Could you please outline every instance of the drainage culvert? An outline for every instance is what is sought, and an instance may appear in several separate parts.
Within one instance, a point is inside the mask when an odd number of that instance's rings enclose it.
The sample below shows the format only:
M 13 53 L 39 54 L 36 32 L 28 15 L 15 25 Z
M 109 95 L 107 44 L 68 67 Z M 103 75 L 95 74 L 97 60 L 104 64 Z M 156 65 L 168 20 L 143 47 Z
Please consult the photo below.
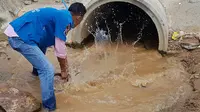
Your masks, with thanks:
M 75 36 L 77 41 L 81 41 L 90 36 L 92 37 L 90 34 L 94 32 L 98 28 L 102 30 L 106 31 L 106 34 L 110 35 L 112 42 L 114 42 L 118 40 L 122 37 L 122 41 L 125 43 L 130 43 L 134 44 L 135 42 L 139 41 L 143 43 L 146 45 L 150 43 L 151 46 L 158 48 L 158 50 L 162 51 L 166 51 L 167 50 L 168 42 L 168 30 L 167 21 L 164 9 L 161 4 L 158 0 L 139 0 L 141 1 L 135 0 L 104 0 L 98 1 L 100 0 L 95 0 L 90 2 L 87 6 L 87 12 L 83 21 L 81 25 L 77 28 Z M 81 33 L 76 33 L 79 31 Z M 144 46 L 147 47 L 149 46 Z

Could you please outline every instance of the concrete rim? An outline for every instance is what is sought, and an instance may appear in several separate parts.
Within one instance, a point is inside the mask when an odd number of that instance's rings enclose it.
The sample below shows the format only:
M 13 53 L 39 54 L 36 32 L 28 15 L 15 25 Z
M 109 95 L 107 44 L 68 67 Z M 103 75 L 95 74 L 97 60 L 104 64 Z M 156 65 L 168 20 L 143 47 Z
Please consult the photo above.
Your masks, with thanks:
M 79 27 L 80 35 L 77 37 L 81 38 L 82 36 L 82 39 L 87 37 L 88 36 L 88 32 L 87 34 L 85 28 L 85 23 L 88 18 L 88 17 L 95 9 L 104 4 L 112 2 L 126 2 L 137 6 L 146 12 L 150 17 L 153 21 L 157 29 L 159 37 L 159 45 L 158 50 L 161 51 L 165 51 L 166 53 L 168 46 L 168 30 L 167 17 L 164 8 L 160 2 L 159 0 L 93 0 L 86 5 L 87 11 L 87 13 L 86 13 L 82 23 L 81 23 Z

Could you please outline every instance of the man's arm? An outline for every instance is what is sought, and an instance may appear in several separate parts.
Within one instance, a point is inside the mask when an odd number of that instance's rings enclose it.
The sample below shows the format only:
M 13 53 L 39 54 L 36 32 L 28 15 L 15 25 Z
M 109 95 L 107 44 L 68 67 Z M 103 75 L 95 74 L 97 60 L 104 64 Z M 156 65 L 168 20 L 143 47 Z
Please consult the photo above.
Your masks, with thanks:
M 55 17 L 55 32 L 54 36 L 56 37 L 55 42 L 55 52 L 59 62 L 61 70 L 61 77 L 64 79 L 68 79 L 69 77 L 68 70 L 68 66 L 66 52 L 66 47 L 65 43 L 66 39 L 66 36 L 70 29 L 70 27 L 72 23 L 72 21 L 70 21 L 68 16 L 66 15 L 67 14 L 62 12 L 64 11 L 59 11 L 57 15 Z
M 58 38 L 56 38 L 55 41 L 55 54 L 57 57 L 58 61 L 60 65 L 61 72 L 60 76 L 61 74 L 62 79 L 67 79 L 67 81 L 69 77 L 68 64 L 67 58 L 66 51 L 65 41 L 62 40 Z

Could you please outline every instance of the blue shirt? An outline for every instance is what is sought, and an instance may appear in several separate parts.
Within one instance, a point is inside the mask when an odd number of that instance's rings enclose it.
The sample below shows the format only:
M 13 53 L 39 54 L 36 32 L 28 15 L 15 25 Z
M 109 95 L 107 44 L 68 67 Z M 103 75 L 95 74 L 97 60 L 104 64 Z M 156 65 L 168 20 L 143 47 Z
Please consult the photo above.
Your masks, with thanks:
M 26 13 L 22 16 L 16 19 L 10 23 L 13 28 L 20 38 L 26 43 L 32 45 L 37 45 L 41 47 L 48 47 L 54 45 L 55 45 L 55 37 L 57 37 L 64 41 L 66 41 L 66 36 L 65 31 L 68 25 L 69 27 L 69 24 L 71 29 L 73 26 L 73 22 L 71 13 L 67 10 L 59 10 L 52 8 L 41 8 L 39 9 L 33 10 Z

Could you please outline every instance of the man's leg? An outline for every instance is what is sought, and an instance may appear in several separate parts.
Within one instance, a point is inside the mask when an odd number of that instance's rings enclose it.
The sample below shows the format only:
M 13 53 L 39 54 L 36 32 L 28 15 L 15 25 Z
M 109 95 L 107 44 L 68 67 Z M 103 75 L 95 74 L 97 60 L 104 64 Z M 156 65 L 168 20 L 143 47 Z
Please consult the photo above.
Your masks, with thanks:
M 19 38 L 15 37 L 11 38 L 9 38 L 9 43 L 13 49 L 14 49 L 22 54 L 33 66 L 35 68 L 38 70 L 40 80 L 40 84 L 42 92 L 42 99 L 43 107 L 48 109 L 49 110 L 55 110 L 56 108 L 56 101 L 54 91 L 54 69 L 52 65 L 48 60 L 44 54 L 40 49 L 38 46 L 32 46 L 25 43 Z
M 32 74 L 34 76 L 38 76 L 39 75 L 37 69 L 33 67 Z
M 34 76 L 38 76 L 38 72 L 36 68 L 33 67 L 32 73 Z M 46 53 L 47 48 L 41 48 L 40 46 L 40 49 L 45 55 Z

